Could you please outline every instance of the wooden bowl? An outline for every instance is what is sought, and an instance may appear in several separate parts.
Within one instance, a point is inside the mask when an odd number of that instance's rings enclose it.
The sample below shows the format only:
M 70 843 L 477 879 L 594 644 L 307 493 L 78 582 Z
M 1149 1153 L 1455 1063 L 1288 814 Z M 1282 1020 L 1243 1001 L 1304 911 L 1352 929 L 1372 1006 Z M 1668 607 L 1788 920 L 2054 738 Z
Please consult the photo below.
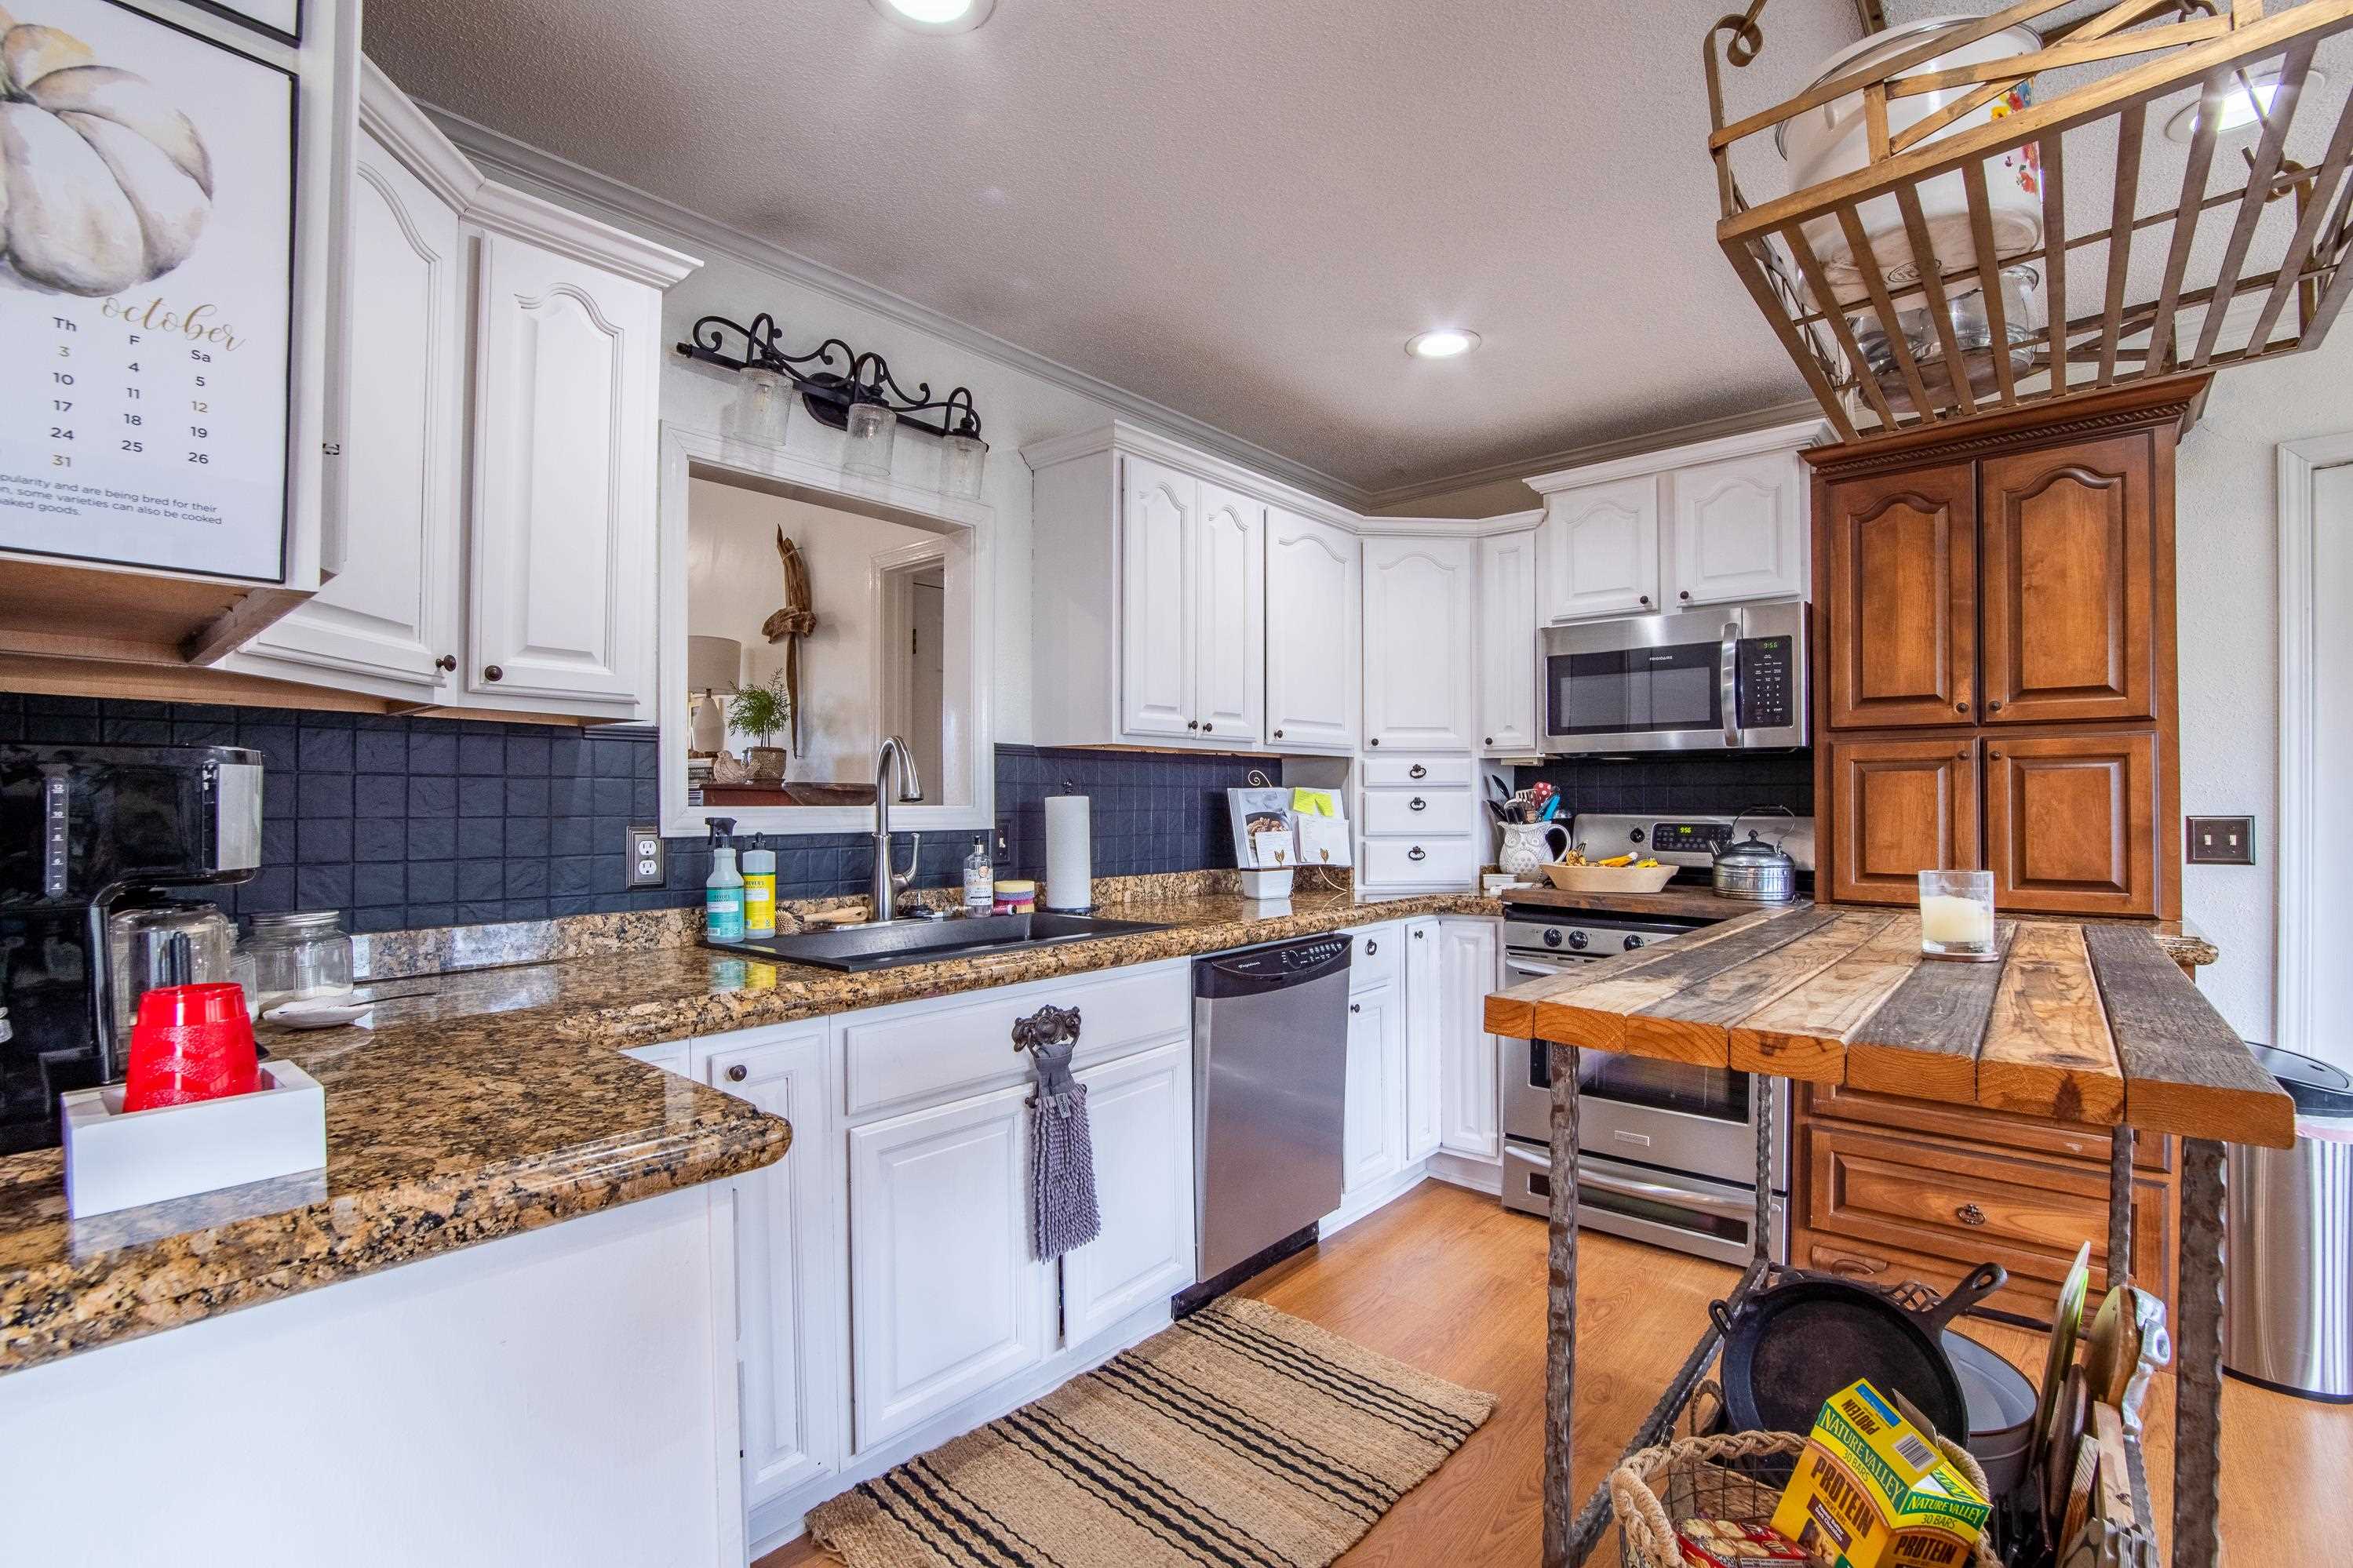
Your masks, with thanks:
M 1554 887 L 1564 891 L 1599 893 L 1655 893 L 1662 890 L 1674 876 L 1677 868 L 1670 865 L 1652 868 L 1628 867 L 1577 866 L 1549 862 L 1543 868 Z

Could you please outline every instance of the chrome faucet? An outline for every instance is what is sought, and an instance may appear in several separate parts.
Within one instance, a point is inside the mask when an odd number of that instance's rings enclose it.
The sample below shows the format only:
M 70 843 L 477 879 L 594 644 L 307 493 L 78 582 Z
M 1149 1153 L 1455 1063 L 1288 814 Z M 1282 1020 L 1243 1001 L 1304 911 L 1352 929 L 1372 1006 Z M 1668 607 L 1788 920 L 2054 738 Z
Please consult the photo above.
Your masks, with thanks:
M 911 835 L 911 855 L 906 872 L 893 871 L 890 816 L 893 762 L 897 763 L 897 795 L 901 803 L 920 803 L 924 797 L 917 766 L 905 740 L 895 734 L 884 738 L 878 755 L 874 832 L 874 864 L 871 893 L 872 911 L 869 923 L 887 923 L 896 919 L 898 895 L 913 882 L 919 858 L 920 834 Z

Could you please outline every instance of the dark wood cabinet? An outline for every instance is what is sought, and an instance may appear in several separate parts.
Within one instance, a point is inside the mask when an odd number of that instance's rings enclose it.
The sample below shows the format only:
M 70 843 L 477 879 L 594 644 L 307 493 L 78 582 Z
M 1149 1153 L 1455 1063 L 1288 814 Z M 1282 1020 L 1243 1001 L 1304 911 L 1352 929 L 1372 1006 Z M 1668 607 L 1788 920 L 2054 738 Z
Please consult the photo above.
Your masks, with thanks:
M 1834 729 L 1955 724 L 1968 721 L 1977 664 L 1977 525 L 1975 473 L 1968 464 L 1848 480 L 1830 487 L 1820 516 L 1818 554 L 1826 563 L 1820 601 L 1831 626 L 1838 628 L 1828 669 L 1829 723 Z
M 1828 746 L 1832 803 L 1830 816 L 1840 839 L 1830 856 L 1830 898 L 1836 901 L 1916 905 L 1919 870 L 1979 868 L 1978 745 L 1972 737 L 1835 740 Z
M 2063 734 L 2021 731 L 1989 736 L 1985 743 L 1987 865 L 1993 872 L 1997 909 L 2152 918 L 2159 913 L 2160 891 L 2156 859 L 2158 736 L 2149 731 Z
M 2152 490 L 2152 437 L 2142 433 L 1989 459 L 1982 465 L 1983 716 L 1988 724 L 2152 719 L 2157 675 L 2154 564 L 2160 511 Z

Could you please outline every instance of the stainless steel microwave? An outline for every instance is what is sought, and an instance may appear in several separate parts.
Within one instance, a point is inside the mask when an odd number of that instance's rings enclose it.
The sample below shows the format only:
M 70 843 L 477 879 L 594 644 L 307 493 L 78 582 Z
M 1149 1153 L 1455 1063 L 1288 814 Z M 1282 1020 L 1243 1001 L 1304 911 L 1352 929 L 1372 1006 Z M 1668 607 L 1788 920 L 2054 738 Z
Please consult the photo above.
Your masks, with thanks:
M 1545 710 L 1545 751 L 1554 754 L 1664 751 L 1797 748 L 1809 745 L 1809 612 L 1802 601 L 1780 600 L 1729 604 L 1693 611 L 1620 617 L 1546 627 L 1539 635 Z

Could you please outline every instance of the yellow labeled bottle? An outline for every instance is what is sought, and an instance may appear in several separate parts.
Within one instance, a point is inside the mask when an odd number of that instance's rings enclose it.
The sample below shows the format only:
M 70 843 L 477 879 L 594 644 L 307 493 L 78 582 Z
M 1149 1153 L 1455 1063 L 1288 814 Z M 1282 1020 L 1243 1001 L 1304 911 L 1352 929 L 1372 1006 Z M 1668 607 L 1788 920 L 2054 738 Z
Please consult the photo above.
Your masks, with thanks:
M 776 928 L 776 853 L 765 845 L 765 835 L 754 835 L 742 858 L 744 935 L 752 940 L 775 936 Z

